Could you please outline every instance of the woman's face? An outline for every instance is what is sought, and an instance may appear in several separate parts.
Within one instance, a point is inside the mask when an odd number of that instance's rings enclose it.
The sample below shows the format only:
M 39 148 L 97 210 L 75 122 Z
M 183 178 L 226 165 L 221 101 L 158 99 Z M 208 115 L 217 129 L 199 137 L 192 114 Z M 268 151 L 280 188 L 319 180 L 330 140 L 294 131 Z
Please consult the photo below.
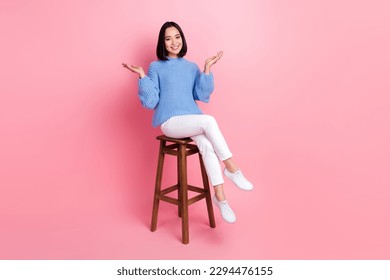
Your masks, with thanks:
M 168 27 L 165 31 L 165 47 L 168 53 L 168 57 L 175 58 L 177 58 L 180 51 L 181 51 L 182 47 L 182 38 L 177 28 L 173 27 Z

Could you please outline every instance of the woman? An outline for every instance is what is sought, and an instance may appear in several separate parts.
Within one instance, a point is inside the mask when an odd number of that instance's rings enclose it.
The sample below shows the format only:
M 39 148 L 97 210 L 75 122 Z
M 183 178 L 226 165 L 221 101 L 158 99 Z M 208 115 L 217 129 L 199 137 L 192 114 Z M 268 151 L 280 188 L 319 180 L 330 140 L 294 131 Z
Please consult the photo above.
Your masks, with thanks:
M 214 56 L 207 59 L 204 66 L 204 71 L 201 73 L 197 65 L 183 58 L 188 50 L 185 37 L 179 25 L 174 22 L 166 22 L 160 29 L 156 51 L 158 59 L 150 64 L 147 76 L 142 67 L 124 64 L 122 66 L 139 75 L 139 96 L 143 106 L 154 110 L 153 121 L 153 126 L 159 126 L 164 134 L 169 137 L 176 138 L 191 137 L 198 147 L 203 159 L 207 173 L 215 192 L 213 199 L 214 204 L 218 207 L 224 220 L 230 223 L 235 223 L 236 217 L 225 197 L 223 186 L 224 182 L 220 165 L 220 159 L 225 165 L 224 174 L 235 183 L 238 188 L 245 190 L 252 190 L 253 186 L 243 175 L 241 171 L 233 160 L 232 155 L 220 130 L 215 119 L 211 116 L 203 114 L 197 105 L 196 100 L 208 102 L 214 87 L 213 76 L 209 69 L 222 57 L 223 52 L 219 52 Z

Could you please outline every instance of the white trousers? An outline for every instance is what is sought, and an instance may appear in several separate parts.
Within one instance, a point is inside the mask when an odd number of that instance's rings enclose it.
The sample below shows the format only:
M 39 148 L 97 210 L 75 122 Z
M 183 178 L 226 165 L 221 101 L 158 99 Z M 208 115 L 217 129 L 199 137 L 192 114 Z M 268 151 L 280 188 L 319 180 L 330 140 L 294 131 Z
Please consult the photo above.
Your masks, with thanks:
M 174 138 L 184 138 L 189 137 L 193 139 L 197 146 L 202 156 L 206 171 L 212 185 L 215 186 L 224 183 L 220 164 L 220 160 L 224 161 L 232 157 L 232 153 L 231 153 L 214 117 L 208 115 L 201 114 L 197 115 L 188 115 L 174 116 L 162 124 L 160 128 L 166 136 Z

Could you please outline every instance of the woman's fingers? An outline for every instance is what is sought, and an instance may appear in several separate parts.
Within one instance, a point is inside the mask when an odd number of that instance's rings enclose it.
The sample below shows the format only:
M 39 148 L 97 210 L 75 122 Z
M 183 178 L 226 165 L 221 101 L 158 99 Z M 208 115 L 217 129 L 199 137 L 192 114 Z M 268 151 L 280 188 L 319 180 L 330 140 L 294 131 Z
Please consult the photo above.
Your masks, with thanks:
M 216 62 L 222 57 L 223 53 L 222 51 L 219 51 L 215 57 L 216 61 L 214 62 Z
M 142 69 L 142 67 L 133 65 L 131 65 L 131 68 L 134 69 L 138 70 L 138 71 Z
M 122 63 L 123 67 L 126 68 L 131 71 L 135 73 L 139 74 L 142 68 L 140 66 L 130 65 L 130 66 L 125 63 Z
M 223 53 L 224 52 L 220 51 L 214 56 L 210 57 L 207 61 L 209 63 L 214 64 L 222 57 Z
M 133 66 L 128 66 L 126 63 L 122 63 L 123 67 L 126 68 L 131 71 L 134 72 L 134 70 L 135 70 Z

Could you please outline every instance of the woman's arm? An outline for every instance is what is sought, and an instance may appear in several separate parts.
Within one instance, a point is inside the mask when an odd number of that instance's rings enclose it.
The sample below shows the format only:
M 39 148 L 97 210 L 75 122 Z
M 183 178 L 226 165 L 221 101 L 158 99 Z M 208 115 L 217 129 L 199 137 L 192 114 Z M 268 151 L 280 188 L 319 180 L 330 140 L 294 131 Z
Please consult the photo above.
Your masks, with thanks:
M 209 74 L 208 74 L 200 72 L 199 68 L 198 67 L 196 76 L 197 75 L 194 88 L 193 95 L 194 99 L 197 100 L 208 103 L 210 99 L 210 96 L 214 89 L 214 80 L 213 75 L 210 71 Z
M 222 57 L 223 53 L 224 52 L 220 51 L 216 55 L 209 58 L 205 61 L 204 69 L 204 73 L 200 73 L 200 70 L 198 70 L 197 75 L 194 91 L 193 96 L 194 94 L 194 99 L 197 100 L 205 102 L 209 102 L 210 96 L 214 89 L 214 79 L 212 73 L 210 72 L 211 66 L 212 66 Z
M 130 71 L 139 75 L 138 90 L 138 94 L 141 102 L 143 106 L 149 109 L 154 109 L 159 102 L 159 89 L 158 76 L 154 68 L 152 63 L 149 68 L 148 75 L 146 75 L 142 67 L 133 65 L 129 66 L 123 62 L 122 66 L 130 70 Z

